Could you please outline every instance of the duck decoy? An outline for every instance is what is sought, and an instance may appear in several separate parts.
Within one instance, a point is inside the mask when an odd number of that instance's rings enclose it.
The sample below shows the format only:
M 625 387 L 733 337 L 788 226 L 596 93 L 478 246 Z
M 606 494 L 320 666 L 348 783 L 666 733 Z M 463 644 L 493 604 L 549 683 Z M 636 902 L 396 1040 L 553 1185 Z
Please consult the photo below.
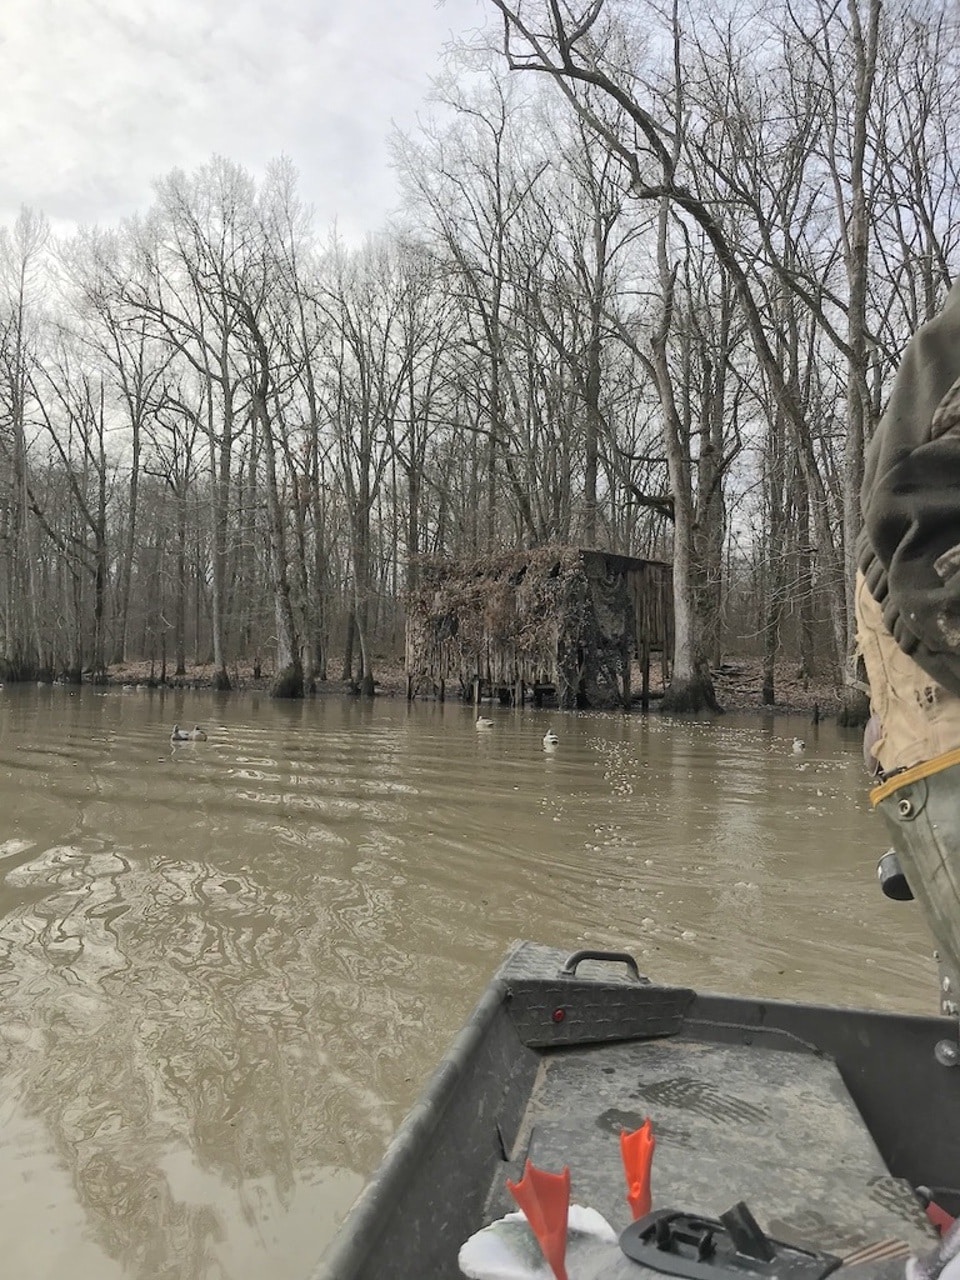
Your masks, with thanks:
M 192 729 L 181 729 L 179 724 L 175 724 L 170 737 L 171 743 L 180 743 L 190 741 L 207 740 L 207 734 L 199 725 L 195 725 Z
M 795 754 L 802 754 L 806 748 L 806 744 L 802 739 L 795 737 L 792 743 L 792 752 Z
M 557 746 L 559 742 L 559 739 L 557 735 L 552 729 L 550 729 L 543 735 L 542 743 L 545 748 Z
M 557 1175 L 538 1168 L 527 1158 L 522 1179 L 515 1183 L 508 1178 L 505 1184 L 522 1212 L 498 1220 L 471 1236 L 461 1248 L 458 1259 L 462 1273 L 473 1280 L 493 1280 L 508 1275 L 519 1280 L 533 1280 L 550 1272 L 564 1280 L 569 1276 L 598 1276 L 621 1272 L 622 1255 L 617 1234 L 602 1215 L 593 1208 L 570 1203 L 570 1167 Z M 621 1134 L 621 1154 L 630 1189 L 627 1198 L 636 1218 L 644 1219 L 650 1208 L 650 1169 L 655 1142 L 648 1121 L 639 1131 Z M 537 1257 L 531 1235 L 535 1238 L 541 1257 Z M 640 1176 L 631 1180 L 628 1173 L 634 1169 Z
M 493 727 L 493 720 L 482 716 L 477 715 L 476 724 L 476 729 L 488 729 Z

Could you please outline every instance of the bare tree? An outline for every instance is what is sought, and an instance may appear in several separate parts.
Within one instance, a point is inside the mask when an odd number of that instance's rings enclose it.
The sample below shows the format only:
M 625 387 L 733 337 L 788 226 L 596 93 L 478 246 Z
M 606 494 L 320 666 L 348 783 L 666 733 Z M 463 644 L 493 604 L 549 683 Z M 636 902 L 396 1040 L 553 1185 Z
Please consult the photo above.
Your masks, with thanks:
M 52 353 L 28 378 L 48 445 L 57 460 L 72 510 L 57 510 L 42 501 L 38 491 L 30 483 L 27 490 L 30 507 L 44 531 L 71 566 L 75 586 L 73 643 L 63 672 L 67 679 L 79 683 L 84 669 L 89 668 L 95 681 L 104 679 L 106 669 L 105 644 L 109 571 L 108 491 L 111 485 L 112 463 L 108 460 L 106 442 L 105 388 L 99 373 L 83 368 L 82 357 L 70 336 L 62 332 Z M 93 586 L 92 633 L 88 651 L 84 584 L 88 576 Z
M 128 478 L 125 522 L 116 583 L 117 604 L 112 662 L 126 662 L 132 581 L 139 531 L 139 491 L 144 430 L 157 406 L 159 394 L 172 354 L 171 348 L 150 336 L 150 318 L 131 310 L 116 294 L 111 283 L 122 277 L 130 278 L 137 265 L 130 252 L 130 242 L 119 235 L 86 229 L 60 248 L 59 257 L 76 294 L 67 300 L 75 332 L 93 360 L 109 380 L 111 399 L 116 401 L 128 431 L 125 464 Z
M 3 589 L 0 598 L 0 622 L 2 638 L 0 669 L 7 679 L 34 679 L 40 672 L 43 651 L 38 618 L 38 589 L 35 577 L 35 536 L 30 517 L 27 423 L 30 405 L 30 373 L 35 360 L 36 318 L 34 311 L 38 298 L 43 251 L 49 231 L 43 216 L 23 208 L 11 230 L 0 230 L 0 447 L 0 541 L 3 566 Z
M 361 656 L 358 687 L 365 696 L 374 694 L 371 624 L 376 592 L 372 519 L 389 461 L 404 378 L 402 353 L 397 346 L 402 295 L 389 246 L 372 242 L 352 256 L 338 249 L 320 303 L 329 323 L 328 354 L 331 370 L 327 395 L 330 416 L 335 428 L 339 480 L 347 506 L 353 575 L 353 620 Z M 344 678 L 353 677 L 348 659 Z
M 318 305 L 320 264 L 311 238 L 309 215 L 296 194 L 296 176 L 288 161 L 280 161 L 269 169 L 262 217 L 276 277 L 271 319 L 274 338 L 289 376 L 285 414 L 296 419 L 296 429 L 283 421 L 278 440 L 288 478 L 292 527 L 289 543 L 304 660 L 304 682 L 311 684 L 325 674 L 327 642 L 327 599 L 331 591 L 328 549 L 328 491 L 323 476 L 331 442 L 323 420 L 322 393 L 317 381 L 321 377 L 323 313 Z
M 702 173 L 682 168 L 690 153 L 682 104 L 684 97 L 681 49 L 683 34 L 676 0 L 669 21 L 673 54 L 671 74 L 650 91 L 606 55 L 617 33 L 606 19 L 606 0 L 594 0 L 575 13 L 553 4 L 514 4 L 506 0 L 492 0 L 504 18 L 506 55 L 510 68 L 548 74 L 605 147 L 622 162 L 631 193 L 640 200 L 667 201 L 672 209 L 698 226 L 734 287 L 757 358 L 791 429 L 812 500 L 812 512 L 820 554 L 828 564 L 836 548 L 824 486 L 817 466 L 814 443 L 805 415 L 779 365 L 753 281 L 753 252 L 745 256 L 735 235 L 726 224 L 721 191 L 698 192 Z M 630 128 L 616 128 L 593 106 L 596 94 L 617 104 Z M 847 636 L 845 617 L 839 616 L 836 628 L 838 651 L 846 652 Z M 713 172 L 728 185 L 721 157 Z
M 160 480 L 169 491 L 174 505 L 173 535 L 173 621 L 168 623 L 161 600 L 157 621 L 162 643 L 162 664 L 166 667 L 166 634 L 173 630 L 174 674 L 182 677 L 186 672 L 186 640 L 188 575 L 188 543 L 191 495 L 196 493 L 198 474 L 196 454 L 205 414 L 204 383 L 182 360 L 179 371 L 174 361 L 168 367 L 163 386 L 159 389 L 155 408 L 145 424 L 145 473 Z M 193 575 L 197 576 L 201 567 L 193 565 Z
M 449 359 L 460 348 L 457 340 L 458 316 L 453 296 L 445 289 L 441 266 L 425 245 L 404 237 L 397 244 L 399 303 L 397 318 L 396 344 L 402 382 L 393 422 L 392 453 L 403 475 L 405 492 L 393 495 L 397 505 L 404 509 L 403 533 L 406 555 L 404 585 L 408 591 L 416 585 L 419 559 L 425 546 L 425 489 L 428 482 L 428 447 L 446 431 L 451 415 Z
M 418 146 L 408 139 L 398 139 L 396 149 L 408 195 L 426 212 L 456 272 L 450 280 L 462 289 L 468 343 L 482 359 L 482 378 L 475 388 L 477 399 L 476 427 L 485 440 L 484 526 L 480 532 L 480 545 L 492 550 L 498 541 L 498 508 L 503 505 L 501 485 L 516 515 L 522 541 L 537 541 L 536 521 L 530 497 L 534 487 L 527 470 L 530 460 L 523 437 L 525 408 L 512 363 L 516 275 L 510 237 L 530 192 L 547 167 L 547 160 L 530 154 L 531 133 L 525 133 L 526 148 L 520 149 L 513 125 L 519 110 L 503 82 L 486 80 L 469 94 L 451 85 L 440 98 L 456 115 L 453 127 L 429 131 Z
M 209 491 L 211 501 L 212 563 L 211 622 L 215 678 L 219 688 L 230 688 L 224 641 L 226 619 L 228 546 L 236 446 L 248 416 L 243 412 L 251 390 L 245 385 L 244 318 L 238 281 L 251 271 L 250 258 L 257 253 L 258 225 L 252 180 L 237 166 L 217 159 L 191 178 L 177 170 L 157 185 L 158 203 L 150 218 L 131 226 L 142 268 L 135 279 L 116 281 L 121 301 L 149 320 L 152 332 L 185 358 L 203 379 Z

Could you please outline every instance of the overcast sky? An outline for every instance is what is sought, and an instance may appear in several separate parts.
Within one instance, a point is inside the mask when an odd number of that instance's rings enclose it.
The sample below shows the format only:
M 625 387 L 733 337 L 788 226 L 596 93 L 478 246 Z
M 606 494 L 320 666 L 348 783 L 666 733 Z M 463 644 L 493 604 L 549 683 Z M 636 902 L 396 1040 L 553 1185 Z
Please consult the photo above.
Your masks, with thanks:
M 269 158 L 287 153 L 301 174 L 303 196 L 315 206 L 319 227 L 338 221 L 342 233 L 351 238 L 380 226 L 398 197 L 385 146 L 392 122 L 412 128 L 447 40 L 485 24 L 490 8 L 481 0 L 179 0 L 0 0 L 0 222 L 9 223 L 23 203 L 45 211 L 60 232 L 79 222 L 109 224 L 150 204 L 152 181 L 176 166 L 192 169 L 219 152 L 260 174 Z

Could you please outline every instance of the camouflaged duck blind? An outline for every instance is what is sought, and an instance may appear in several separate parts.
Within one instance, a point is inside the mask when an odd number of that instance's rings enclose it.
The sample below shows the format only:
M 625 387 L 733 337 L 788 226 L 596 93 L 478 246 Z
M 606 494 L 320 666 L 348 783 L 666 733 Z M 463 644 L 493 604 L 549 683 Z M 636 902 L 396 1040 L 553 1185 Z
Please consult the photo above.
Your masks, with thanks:
M 560 708 L 625 706 L 631 703 L 631 666 L 638 660 L 642 682 L 641 699 L 646 705 L 651 653 L 669 654 L 672 644 L 672 568 L 667 563 L 568 546 L 551 546 L 465 560 L 419 559 L 417 588 L 407 596 L 406 663 L 408 697 L 428 690 L 442 695 L 457 684 L 462 697 L 491 692 L 510 702 L 554 693 Z

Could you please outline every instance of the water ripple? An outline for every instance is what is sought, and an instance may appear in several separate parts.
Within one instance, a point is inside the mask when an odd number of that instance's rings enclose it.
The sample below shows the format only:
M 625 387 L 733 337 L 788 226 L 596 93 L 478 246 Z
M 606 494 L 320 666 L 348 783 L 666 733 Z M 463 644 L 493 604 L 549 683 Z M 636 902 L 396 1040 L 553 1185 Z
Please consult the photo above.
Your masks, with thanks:
M 570 947 L 586 942 L 631 948 L 657 977 L 712 987 L 867 1003 L 934 1004 L 927 941 L 915 916 L 904 917 L 874 891 L 876 834 L 862 804 L 856 742 L 820 725 L 800 766 L 788 749 L 797 726 L 725 719 L 720 725 L 671 724 L 651 718 L 496 713 L 493 730 L 478 736 L 469 707 L 328 701 L 289 707 L 247 697 L 73 694 L 39 689 L 0 697 L 0 1099 L 3 1238 L 41 1239 L 53 1210 L 74 1280 L 169 1276 L 192 1280 L 304 1275 L 508 943 L 519 935 Z M 209 739 L 170 748 L 172 722 L 205 724 Z M 548 722 L 561 736 L 555 753 L 540 745 Z

